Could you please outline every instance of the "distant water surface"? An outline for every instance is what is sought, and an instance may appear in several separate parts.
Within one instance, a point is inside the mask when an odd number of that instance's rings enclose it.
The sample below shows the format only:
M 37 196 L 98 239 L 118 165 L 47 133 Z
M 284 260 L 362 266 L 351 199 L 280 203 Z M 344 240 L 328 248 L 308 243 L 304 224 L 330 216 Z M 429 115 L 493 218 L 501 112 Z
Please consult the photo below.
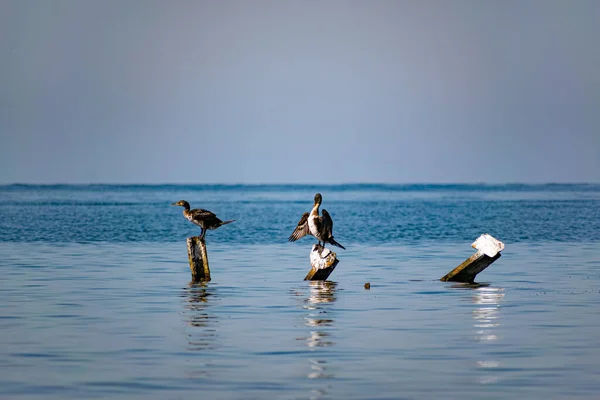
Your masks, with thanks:
M 597 399 L 600 392 L 600 185 L 474 185 L 210 186 L 12 185 L 0 189 L 0 399 L 79 399 L 83 398 L 210 399 L 318 399 L 322 398 L 381 399 L 477 398 L 488 399 Z M 327 282 L 302 282 L 308 270 L 308 253 L 314 240 L 286 241 L 302 213 L 310 209 L 315 192 L 323 193 L 324 206 L 333 217 L 335 238 L 349 249 L 337 251 L 340 263 Z M 213 282 L 191 286 L 184 239 L 200 231 L 181 216 L 181 209 L 168 204 L 181 199 L 237 222 L 207 233 Z M 507 243 L 502 257 L 477 277 L 482 285 L 469 288 L 437 280 L 473 253 L 470 243 L 485 231 Z

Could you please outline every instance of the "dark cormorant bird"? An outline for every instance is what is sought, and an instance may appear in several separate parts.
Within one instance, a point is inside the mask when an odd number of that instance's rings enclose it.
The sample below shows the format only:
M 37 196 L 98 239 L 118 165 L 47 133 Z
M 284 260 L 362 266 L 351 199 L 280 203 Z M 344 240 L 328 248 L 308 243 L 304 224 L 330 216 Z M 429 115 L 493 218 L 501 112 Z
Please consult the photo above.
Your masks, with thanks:
M 198 236 L 203 240 L 207 230 L 213 230 L 221 226 L 236 221 L 234 220 L 222 221 L 213 213 L 204 209 L 190 209 L 190 206 L 188 202 L 184 200 L 179 201 L 170 205 L 175 206 L 179 206 L 184 207 L 183 213 L 184 217 L 201 228 L 201 234 Z

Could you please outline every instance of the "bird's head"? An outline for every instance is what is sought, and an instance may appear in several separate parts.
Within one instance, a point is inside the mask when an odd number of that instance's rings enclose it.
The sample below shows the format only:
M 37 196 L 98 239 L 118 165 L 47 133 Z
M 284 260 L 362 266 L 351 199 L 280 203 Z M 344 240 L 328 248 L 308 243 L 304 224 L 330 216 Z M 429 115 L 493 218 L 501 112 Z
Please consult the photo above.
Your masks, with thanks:
M 322 202 L 322 197 L 320 193 L 317 193 L 314 198 L 314 202 L 315 204 L 319 204 L 319 206 Z
M 180 200 L 180 201 L 173 203 L 171 203 L 171 206 L 180 206 L 185 208 L 189 210 L 190 206 L 188 202 L 184 200 Z

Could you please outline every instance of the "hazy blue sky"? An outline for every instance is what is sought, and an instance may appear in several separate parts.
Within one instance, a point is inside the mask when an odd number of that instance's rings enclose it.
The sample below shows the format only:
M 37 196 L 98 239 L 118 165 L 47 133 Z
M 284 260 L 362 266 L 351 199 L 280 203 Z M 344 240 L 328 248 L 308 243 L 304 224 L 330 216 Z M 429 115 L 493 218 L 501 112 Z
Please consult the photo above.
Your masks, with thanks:
M 458 1 L 170 1 L 0 0 L 0 182 L 79 183 L 93 182 L 204 183 L 477 182 L 600 182 L 600 1 Z

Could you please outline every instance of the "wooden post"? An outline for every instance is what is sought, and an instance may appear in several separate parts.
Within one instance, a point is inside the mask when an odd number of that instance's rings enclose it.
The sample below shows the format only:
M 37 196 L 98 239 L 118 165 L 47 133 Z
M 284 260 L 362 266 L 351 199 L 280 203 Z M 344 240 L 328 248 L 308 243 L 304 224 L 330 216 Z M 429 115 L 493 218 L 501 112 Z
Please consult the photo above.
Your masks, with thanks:
M 339 261 L 335 252 L 323 247 L 319 244 L 314 244 L 310 254 L 310 263 L 312 268 L 304 279 L 313 281 L 322 280 L 326 280 L 336 267 Z
M 501 256 L 500 251 L 504 250 L 505 244 L 488 234 L 482 234 L 471 246 L 478 251 L 440 279 L 443 281 L 451 281 L 458 282 L 473 283 L 476 275 L 489 266 Z
M 187 247 L 189 263 L 192 276 L 192 283 L 207 282 L 211 280 L 208 258 L 205 240 L 197 236 L 187 237 Z

